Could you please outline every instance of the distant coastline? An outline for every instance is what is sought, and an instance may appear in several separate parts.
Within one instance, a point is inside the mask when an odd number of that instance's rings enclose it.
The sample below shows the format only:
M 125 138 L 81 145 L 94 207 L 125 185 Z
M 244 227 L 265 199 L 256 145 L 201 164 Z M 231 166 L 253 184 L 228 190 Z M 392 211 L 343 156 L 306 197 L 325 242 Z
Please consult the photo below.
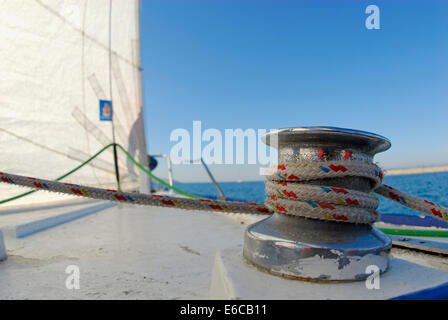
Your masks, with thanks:
M 386 170 L 386 176 L 402 175 L 417 174 L 431 173 L 440 172 L 447 172 L 448 170 L 448 165 L 444 166 L 439 166 L 423 168 L 402 169 L 396 170 Z

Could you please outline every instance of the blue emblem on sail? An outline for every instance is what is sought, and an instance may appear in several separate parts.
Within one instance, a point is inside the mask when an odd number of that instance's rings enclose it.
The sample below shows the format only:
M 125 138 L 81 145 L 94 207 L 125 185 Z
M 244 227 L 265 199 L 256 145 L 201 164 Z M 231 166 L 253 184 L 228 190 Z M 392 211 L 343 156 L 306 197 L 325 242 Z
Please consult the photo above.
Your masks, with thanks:
M 112 121 L 113 113 L 112 106 L 112 102 L 110 101 L 104 100 L 100 100 L 100 120 L 103 121 Z

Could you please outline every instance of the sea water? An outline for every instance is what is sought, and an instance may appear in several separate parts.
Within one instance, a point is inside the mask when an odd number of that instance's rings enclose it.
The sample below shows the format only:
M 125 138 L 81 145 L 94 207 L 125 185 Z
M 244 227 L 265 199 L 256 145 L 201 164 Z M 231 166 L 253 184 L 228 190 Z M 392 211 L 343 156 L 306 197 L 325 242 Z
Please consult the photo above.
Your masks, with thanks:
M 383 183 L 393 187 L 411 195 L 440 204 L 441 205 L 448 207 L 448 172 L 440 173 L 416 174 L 385 177 Z M 254 182 L 222 182 L 218 184 L 226 197 L 235 200 L 254 202 L 264 202 L 265 198 L 265 189 L 263 180 Z M 188 192 L 206 197 L 216 198 L 219 194 L 212 183 L 175 183 L 176 186 Z M 420 213 L 402 206 L 390 200 L 380 197 L 380 204 L 378 212 L 392 214 L 401 214 L 416 215 Z

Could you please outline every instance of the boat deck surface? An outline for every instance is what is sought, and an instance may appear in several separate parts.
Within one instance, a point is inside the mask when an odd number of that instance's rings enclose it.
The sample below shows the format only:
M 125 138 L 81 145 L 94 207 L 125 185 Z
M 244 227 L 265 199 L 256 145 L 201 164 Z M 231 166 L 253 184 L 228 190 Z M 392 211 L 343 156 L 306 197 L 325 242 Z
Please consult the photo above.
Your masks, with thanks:
M 30 212 L 0 212 L 0 228 L 3 232 L 8 258 L 0 264 L 0 299 L 209 299 L 213 267 L 217 253 L 228 250 L 242 250 L 244 231 L 247 225 L 263 218 L 263 216 L 192 211 L 165 208 L 119 205 L 97 201 L 65 207 L 43 208 Z M 66 268 L 71 265 L 79 266 L 80 273 L 80 290 L 70 290 L 66 288 Z M 428 266 L 442 270 L 447 266 L 442 258 L 435 257 L 437 263 Z M 67 223 L 51 219 L 68 215 Z M 83 218 L 74 220 L 73 212 L 79 212 Z M 412 253 L 407 261 L 420 262 Z
M 54 214 L 61 214 L 62 208 L 7 215 L 0 226 L 3 230 L 8 259 L 0 263 L 0 299 L 208 299 L 214 257 L 218 251 L 231 247 L 241 246 L 243 233 L 246 226 L 224 215 L 210 212 L 189 212 L 173 209 L 150 207 L 135 207 L 119 205 L 68 223 L 19 239 L 14 234 L 12 225 L 15 215 L 19 224 L 50 215 L 49 211 Z M 65 281 L 68 276 L 65 272 L 68 265 L 77 265 L 80 269 L 80 290 L 66 290 Z

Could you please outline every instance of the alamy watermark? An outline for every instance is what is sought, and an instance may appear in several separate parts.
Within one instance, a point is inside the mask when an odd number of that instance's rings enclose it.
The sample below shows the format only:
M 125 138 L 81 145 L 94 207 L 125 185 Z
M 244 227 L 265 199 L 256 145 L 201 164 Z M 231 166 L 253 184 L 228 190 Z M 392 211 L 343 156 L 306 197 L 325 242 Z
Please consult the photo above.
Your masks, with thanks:
M 80 270 L 79 266 L 75 265 L 70 265 L 66 267 L 65 272 L 68 275 L 65 281 L 65 285 L 68 290 L 79 290 L 80 288 Z
M 366 267 L 365 273 L 369 275 L 366 280 L 365 283 L 367 289 L 372 290 L 379 290 L 380 288 L 380 268 L 376 265 L 370 265 Z
M 203 130 L 201 121 L 193 121 L 192 127 L 191 131 L 181 128 L 173 130 L 170 135 L 170 141 L 176 143 L 171 147 L 170 156 L 174 164 L 179 164 L 192 163 L 199 164 L 201 159 L 208 164 L 258 164 L 264 166 L 273 166 L 277 164 L 277 152 L 278 140 L 277 135 L 270 136 L 269 145 L 274 148 L 270 148 L 260 139 L 270 130 L 264 129 L 257 129 L 249 128 L 244 130 L 239 128 L 235 129 L 225 129 L 221 131 L 217 129 L 211 128 Z
M 366 18 L 365 23 L 365 25 L 367 29 L 371 30 L 376 29 L 380 29 L 380 10 L 378 6 L 374 5 L 370 5 L 366 7 L 365 13 L 370 15 Z

